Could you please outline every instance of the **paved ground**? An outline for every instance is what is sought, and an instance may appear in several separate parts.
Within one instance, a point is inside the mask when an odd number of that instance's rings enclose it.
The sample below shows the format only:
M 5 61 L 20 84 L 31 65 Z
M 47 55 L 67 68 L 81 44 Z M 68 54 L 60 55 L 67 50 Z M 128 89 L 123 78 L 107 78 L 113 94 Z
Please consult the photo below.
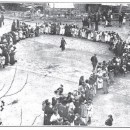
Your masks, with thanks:
M 22 114 L 22 126 L 31 126 L 36 116 L 37 119 L 33 126 L 42 125 L 43 120 L 42 105 L 41 107 L 42 101 L 48 98 L 50 99 L 54 94 L 54 90 L 59 87 L 62 83 L 65 87 L 65 93 L 77 89 L 79 77 L 82 75 L 84 75 L 86 79 L 90 75 L 92 68 L 90 60 L 91 56 L 95 53 L 97 54 L 99 61 L 107 60 L 112 59 L 113 55 L 108 49 L 108 45 L 101 43 L 93 42 L 82 39 L 72 38 L 65 37 L 67 44 L 65 52 L 61 52 L 59 47 L 61 38 L 60 36 L 43 35 L 37 38 L 29 38 L 25 40 L 21 41 L 17 45 L 17 51 L 16 55 L 18 62 L 15 66 L 10 66 L 5 69 L 1 69 L 0 78 L 0 83 L 1 89 L 4 83 L 5 85 L 4 89 L 0 93 L 0 97 L 4 94 L 10 86 L 16 66 L 17 66 L 17 71 L 14 83 L 8 94 L 9 95 L 18 91 L 22 88 L 25 82 L 28 73 L 28 80 L 27 84 L 23 90 L 17 94 L 3 98 L 6 103 L 5 109 L 0 113 L 4 126 L 19 126 L 21 122 L 21 112 Z M 114 118 L 114 122 L 113 127 L 119 127 L 130 126 L 130 102 L 129 104 L 130 91 L 129 82 L 130 74 L 125 77 L 120 76 L 119 78 L 115 79 L 115 83 L 111 86 L 110 85 L 109 94 L 105 95 L 100 91 L 94 100 L 94 113 L 91 126 L 96 126 L 100 127 L 103 126 L 108 114 L 112 114 Z M 0 30 L 1 34 L 9 30 L 11 21 L 6 19 L 5 23 L 6 25 Z M 14 100 L 18 100 L 18 103 L 11 105 L 6 105 Z M 100 27 L 101 30 L 105 28 Z M 119 30 L 115 27 L 117 32 Z

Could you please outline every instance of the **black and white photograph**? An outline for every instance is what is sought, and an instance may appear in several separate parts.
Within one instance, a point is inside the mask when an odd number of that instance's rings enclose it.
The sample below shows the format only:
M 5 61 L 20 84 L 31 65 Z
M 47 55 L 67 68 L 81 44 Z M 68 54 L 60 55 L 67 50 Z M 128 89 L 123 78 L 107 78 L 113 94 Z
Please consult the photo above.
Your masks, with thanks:
M 86 2 L 82 3 L 70 2 L 41 2 L 33 1 L 31 2 L 22 1 L 18 2 L 0 2 L 0 127 L 9 127 L 11 126 L 20 127 L 24 126 L 29 127 L 52 127 L 56 126 L 61 127 L 84 127 L 89 128 L 93 127 L 97 128 L 130 127 L 130 3 L 114 3 L 106 2 L 92 3 Z

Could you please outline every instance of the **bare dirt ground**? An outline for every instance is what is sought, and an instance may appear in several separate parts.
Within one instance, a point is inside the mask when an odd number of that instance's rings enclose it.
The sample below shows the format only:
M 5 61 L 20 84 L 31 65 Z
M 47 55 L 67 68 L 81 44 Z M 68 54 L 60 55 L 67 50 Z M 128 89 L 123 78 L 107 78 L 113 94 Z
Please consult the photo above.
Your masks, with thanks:
M 14 66 L 9 66 L 4 69 L 0 69 L 0 90 L 5 83 L 5 86 L 2 91 L 0 91 L 0 97 L 5 93 L 10 86 L 16 67 L 17 67 L 17 70 L 14 82 L 8 94 L 9 95 L 15 93 L 21 89 L 23 90 L 18 93 L 12 96 L 8 96 L 1 99 L 5 101 L 5 106 L 3 111 L 0 114 L 4 126 L 31 126 L 33 123 L 33 126 L 42 126 L 43 122 L 42 101 L 48 98 L 51 99 L 54 95 L 54 91 L 58 88 L 60 84 L 63 84 L 65 88 L 65 93 L 68 93 L 70 91 L 76 90 L 78 86 L 78 81 L 80 76 L 83 75 L 88 78 L 92 70 L 92 66 L 90 60 L 91 56 L 96 53 L 99 60 L 100 61 L 112 59 L 113 55 L 108 49 L 108 45 L 101 43 L 94 42 L 88 41 L 84 39 L 71 38 L 65 37 L 67 44 L 65 52 L 61 52 L 60 47 L 59 49 L 60 44 L 61 36 L 45 35 L 41 35 L 40 37 L 34 38 L 29 38 L 25 40 L 20 41 L 17 45 L 17 50 L 16 57 L 18 61 Z M 126 127 L 130 126 L 130 104 L 129 100 L 130 94 L 130 77 L 129 73 L 126 77 L 120 76 L 115 79 L 115 83 L 109 88 L 109 94 L 104 95 L 102 91 L 98 92 L 95 98 L 93 103 L 94 107 L 94 113 L 92 118 L 92 122 L 91 126 L 95 127 L 100 127 L 105 126 L 104 123 L 107 118 L 107 114 L 112 114 L 114 119 L 113 127 Z M 4 27 L 0 28 L 0 36 L 1 34 L 9 31 L 12 21 L 6 19 Z M 122 35 L 127 34 L 128 30 L 125 28 L 126 31 L 122 32 L 120 28 L 114 27 L 113 31 L 119 31 Z M 14 100 L 18 100 L 18 103 L 11 105 L 7 105 Z M 24 84 L 27 76 L 28 73 L 28 80 L 26 86 L 22 89 Z M 112 30 L 112 28 L 106 28 L 100 27 L 101 30 L 110 29 Z M 36 117 L 36 121 L 34 121 Z

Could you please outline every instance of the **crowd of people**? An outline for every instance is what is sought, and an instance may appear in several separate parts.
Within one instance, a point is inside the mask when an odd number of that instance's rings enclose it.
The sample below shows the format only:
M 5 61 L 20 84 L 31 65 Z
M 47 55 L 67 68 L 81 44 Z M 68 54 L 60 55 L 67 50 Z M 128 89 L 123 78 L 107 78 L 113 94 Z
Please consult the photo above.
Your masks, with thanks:
M 106 62 L 104 61 L 101 63 L 99 63 L 97 58 L 95 54 L 94 56 L 91 57 L 91 61 L 93 66 L 93 70 L 92 73 L 88 79 L 85 79 L 84 76 L 81 76 L 79 80 L 79 84 L 78 90 L 74 90 L 73 92 L 70 92 L 67 94 L 64 93 L 64 88 L 62 84 L 55 92 L 54 90 L 55 96 L 56 97 L 52 97 L 52 101 L 47 100 L 43 101 L 42 108 L 42 109 L 44 112 L 44 125 L 61 125 L 80 126 L 84 125 L 86 126 L 91 124 L 91 120 L 93 113 L 93 100 L 97 93 L 97 90 L 102 89 L 104 94 L 107 94 L 109 91 L 109 87 L 114 81 L 114 75 L 111 70 L 110 72 L 108 69 L 108 66 Z M 112 125 L 113 119 L 112 120 L 110 124 L 111 125 Z M 110 120 L 109 118 L 108 123 Z M 106 125 L 108 124 L 106 123 L 105 123 Z
M 61 28 L 54 28 L 56 29 L 50 27 L 49 32 L 45 31 L 47 26 L 45 26 L 43 34 L 55 34 L 65 36 L 69 36 L 88 39 L 88 40 L 92 40 L 98 42 L 102 42 L 106 43 L 110 45 L 109 49 L 113 51 L 115 53 L 115 57 L 107 62 L 108 61 L 102 61 L 104 62 L 100 63 L 95 55 L 91 58 L 92 66 L 93 64 L 93 69 L 92 73 L 89 78 L 85 80 L 83 75 L 80 77 L 79 84 L 79 88 L 73 92 L 69 92 L 67 95 L 63 93 L 63 85 L 54 92 L 58 97 L 57 96 L 52 98 L 52 102 L 49 102 L 49 100 L 45 100 L 42 105 L 43 106 L 44 116 L 44 125 L 79 125 L 87 125 L 91 123 L 91 119 L 93 111 L 93 102 L 92 104 L 93 99 L 96 94 L 98 89 L 103 89 L 103 93 L 106 94 L 109 92 L 109 87 L 114 81 L 114 77 L 118 75 L 119 73 L 125 75 L 126 72 L 130 71 L 129 68 L 129 57 L 130 53 L 129 48 L 130 44 L 125 41 L 124 42 L 118 34 L 119 33 L 105 31 L 105 32 L 92 31 L 88 29 L 84 28 L 80 28 L 79 29 L 77 25 L 69 25 L 69 29 L 67 28 L 69 30 L 66 30 L 66 26 L 68 26 L 63 24 L 59 24 Z M 112 115 L 109 115 L 109 119 L 105 122 L 105 124 L 111 126 L 113 121 Z M 62 37 L 62 41 L 64 41 L 65 43 L 65 41 Z M 106 122 L 108 121 L 109 123 Z
M 12 64 L 12 65 L 16 62 L 15 55 L 16 46 L 15 46 L 17 42 L 26 38 L 37 37 L 43 34 L 48 35 L 56 35 L 67 36 L 71 37 L 82 38 L 96 42 L 101 42 L 106 43 L 110 45 L 110 49 L 115 53 L 115 57 L 107 62 L 108 61 L 99 62 L 96 55 L 92 56 L 91 60 L 93 68 L 92 73 L 88 79 L 84 79 L 84 76 L 81 76 L 79 80 L 79 85 L 78 90 L 76 90 L 67 94 L 64 93 L 64 89 L 63 84 L 54 92 L 56 96 L 52 98 L 52 103 L 48 99 L 44 101 L 43 100 L 42 109 L 44 112 L 44 125 L 81 125 L 88 125 L 91 123 L 91 119 L 93 112 L 93 99 L 96 94 L 98 89 L 103 89 L 103 93 L 106 94 L 109 92 L 109 87 L 114 81 L 114 77 L 120 73 L 125 75 L 126 72 L 130 71 L 130 46 L 129 42 L 122 40 L 118 33 L 107 31 L 104 32 L 91 30 L 87 28 L 80 28 L 74 24 L 67 25 L 69 24 L 53 23 L 45 22 L 41 24 L 36 23 L 36 26 L 32 26 L 18 20 L 12 22 L 11 31 L 5 34 L 1 38 L 0 50 L 0 57 L 4 59 L 5 57 L 5 61 L 4 65 Z M 63 37 L 61 41 L 61 46 L 62 50 L 65 50 L 65 43 L 66 43 Z
M 93 111 L 93 107 L 91 99 L 88 97 L 88 93 L 87 89 L 89 89 L 89 86 L 86 80 L 86 84 L 84 81 L 83 87 L 81 87 L 79 91 L 77 90 L 73 91 L 75 92 L 70 92 L 67 94 L 64 93 L 64 88 L 62 84 L 56 91 L 53 92 L 56 94 L 56 97 L 53 97 L 51 103 L 47 100 L 44 101 L 42 105 L 43 107 L 42 106 L 44 113 L 44 125 L 72 125 L 70 126 L 79 125 L 86 125 L 91 123 L 91 116 Z

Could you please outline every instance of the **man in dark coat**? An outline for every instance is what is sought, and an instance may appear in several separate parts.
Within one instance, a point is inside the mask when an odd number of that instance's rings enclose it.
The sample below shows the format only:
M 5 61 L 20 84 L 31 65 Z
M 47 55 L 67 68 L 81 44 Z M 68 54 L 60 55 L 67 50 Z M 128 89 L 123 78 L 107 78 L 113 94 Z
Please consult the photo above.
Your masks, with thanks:
M 61 43 L 60 47 L 63 52 L 65 50 L 65 46 L 66 42 L 64 38 L 62 37 Z
M 93 71 L 94 71 L 98 62 L 96 55 L 95 53 L 94 56 L 91 57 L 92 67 L 93 65 Z

